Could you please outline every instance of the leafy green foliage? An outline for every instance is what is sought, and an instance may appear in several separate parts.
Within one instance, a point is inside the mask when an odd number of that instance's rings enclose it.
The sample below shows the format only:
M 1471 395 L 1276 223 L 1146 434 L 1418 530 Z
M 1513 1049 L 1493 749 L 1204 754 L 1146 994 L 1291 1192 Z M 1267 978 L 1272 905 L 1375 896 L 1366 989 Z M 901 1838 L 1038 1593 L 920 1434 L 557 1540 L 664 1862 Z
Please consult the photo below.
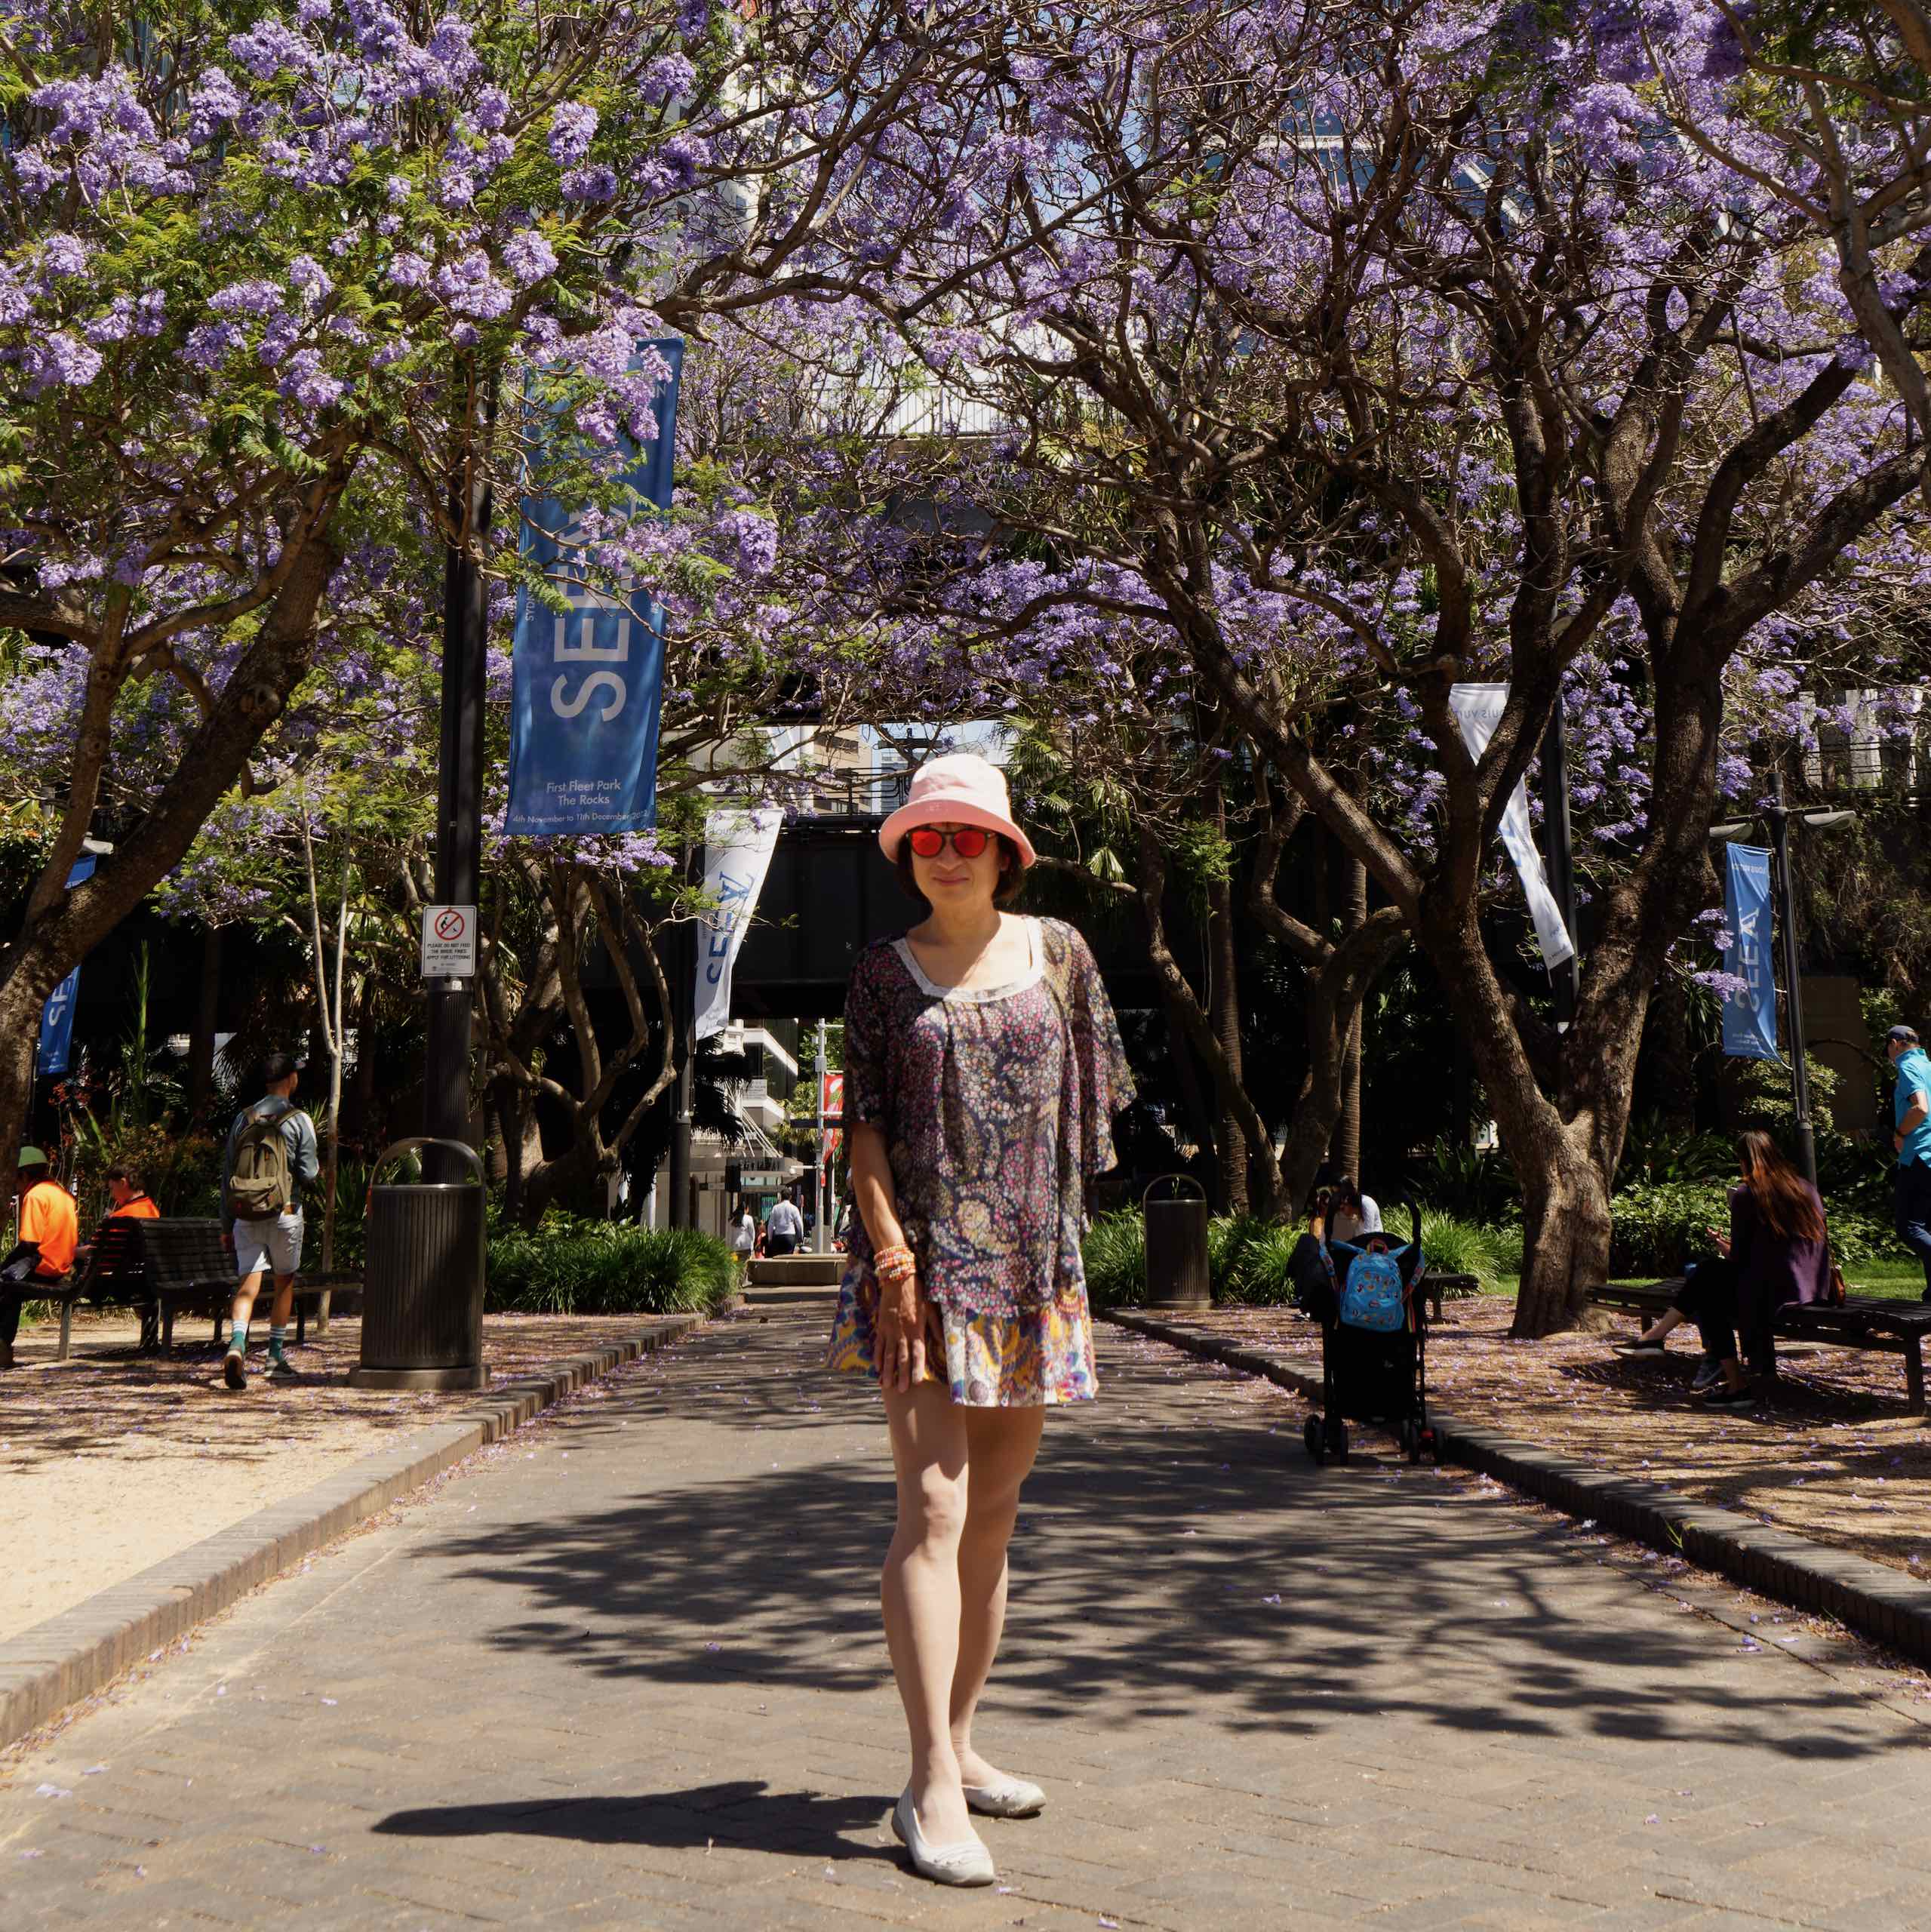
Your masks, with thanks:
M 1496 1292 L 1505 1275 L 1519 1271 L 1521 1236 L 1519 1231 L 1489 1227 L 1434 1211 L 1423 1211 L 1422 1226 L 1423 1254 L 1431 1270 L 1475 1276 L 1479 1294 Z M 1516 1268 L 1505 1267 L 1502 1254 L 1505 1248 L 1513 1252 Z
M 577 1315 L 714 1311 L 727 1300 L 736 1285 L 736 1263 L 724 1243 L 693 1230 L 647 1229 L 608 1222 L 561 1223 L 561 1217 L 550 1217 L 535 1232 L 509 1229 L 494 1235 L 487 1247 L 486 1308 L 493 1312 Z
M 1619 1190 L 1612 1202 L 1614 1222 L 1610 1259 L 1611 1274 L 1618 1278 L 1677 1274 L 1687 1261 L 1711 1251 L 1706 1229 L 1728 1232 L 1730 1181 L 1640 1184 Z M 1896 1253 L 1898 1246 L 1887 1218 L 1862 1207 L 1834 1201 L 1826 1192 L 1829 1234 L 1833 1254 L 1846 1266 Z
M 1123 1208 L 1096 1218 L 1084 1238 L 1083 1251 L 1089 1300 L 1095 1309 L 1143 1305 L 1146 1298 L 1144 1223 L 1139 1209 Z

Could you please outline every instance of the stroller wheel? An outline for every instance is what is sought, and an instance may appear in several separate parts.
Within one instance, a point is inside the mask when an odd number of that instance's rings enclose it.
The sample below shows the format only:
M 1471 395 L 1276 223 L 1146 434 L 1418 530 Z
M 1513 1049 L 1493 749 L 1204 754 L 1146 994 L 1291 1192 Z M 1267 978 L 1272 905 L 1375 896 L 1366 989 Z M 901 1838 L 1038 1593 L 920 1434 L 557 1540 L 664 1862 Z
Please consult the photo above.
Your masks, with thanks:
M 1402 1446 L 1410 1463 L 1419 1463 L 1422 1457 L 1423 1442 L 1423 1431 L 1413 1419 L 1404 1420 L 1402 1429 Z
M 1345 1462 L 1348 1459 L 1349 1442 L 1345 1423 L 1340 1417 L 1336 1417 L 1327 1423 L 1326 1429 L 1326 1447 L 1329 1455 L 1336 1462 Z
M 1431 1426 L 1422 1431 L 1422 1436 L 1434 1465 L 1438 1468 L 1443 1461 L 1438 1437 Z
M 1325 1460 L 1322 1419 L 1318 1413 L 1309 1417 L 1304 1426 L 1303 1437 L 1305 1446 L 1311 1458 L 1318 1465 Z

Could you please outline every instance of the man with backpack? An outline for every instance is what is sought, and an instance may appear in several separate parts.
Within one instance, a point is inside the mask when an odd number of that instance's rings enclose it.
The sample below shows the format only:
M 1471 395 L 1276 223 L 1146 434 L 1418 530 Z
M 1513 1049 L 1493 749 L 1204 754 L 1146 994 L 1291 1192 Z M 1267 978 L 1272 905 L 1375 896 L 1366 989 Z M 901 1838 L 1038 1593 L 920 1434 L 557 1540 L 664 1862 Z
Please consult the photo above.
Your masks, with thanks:
M 292 1102 L 299 1075 L 296 1061 L 287 1054 L 274 1054 L 263 1064 L 264 1097 L 238 1114 L 228 1136 L 223 1163 L 225 1204 L 230 1217 L 239 1285 L 232 1309 L 230 1343 L 223 1366 L 226 1384 L 237 1391 L 246 1388 L 245 1355 L 250 1318 L 264 1273 L 272 1271 L 275 1284 L 270 1318 L 268 1371 L 271 1380 L 295 1380 L 297 1374 L 284 1355 L 285 1334 L 303 1245 L 301 1186 L 315 1177 L 320 1164 L 313 1123 Z

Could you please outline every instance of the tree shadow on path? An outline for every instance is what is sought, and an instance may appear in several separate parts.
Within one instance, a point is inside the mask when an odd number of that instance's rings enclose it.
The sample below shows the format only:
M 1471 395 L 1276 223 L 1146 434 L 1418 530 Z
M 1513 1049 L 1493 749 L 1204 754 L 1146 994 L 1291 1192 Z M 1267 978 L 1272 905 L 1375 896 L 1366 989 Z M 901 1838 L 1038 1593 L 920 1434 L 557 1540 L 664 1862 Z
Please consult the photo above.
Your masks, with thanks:
M 1156 1343 L 1108 1338 L 1101 1402 L 1052 1417 L 1014 1543 L 1012 1610 L 994 1693 L 999 1706 L 1035 1721 L 1146 1727 L 1191 1722 L 1232 1733 L 1312 1737 L 1361 1718 L 1389 1718 L 1469 1735 L 1730 1745 L 1797 1759 L 1847 1759 L 1920 1743 L 1915 1727 L 1878 1723 L 1828 1678 L 1766 1653 L 1595 1564 L 1597 1549 L 1500 1492 L 1370 1457 L 1317 1471 L 1299 1447 L 1299 1404 L 1180 1359 Z M 892 1523 L 893 1488 L 875 1392 L 858 1379 L 816 1373 L 821 1337 L 775 1324 L 712 1331 L 660 1358 L 650 1375 L 611 1393 L 588 1429 L 653 1420 L 690 1427 L 689 1452 L 719 1444 L 719 1474 L 668 1477 L 663 1487 L 421 1547 L 419 1558 L 513 1591 L 537 1611 L 494 1632 L 506 1653 L 567 1651 L 573 1666 L 620 1682 L 870 1695 L 889 1681 L 877 1620 L 876 1577 Z M 750 1467 L 732 1438 L 782 1410 L 793 1453 L 799 1408 L 812 1402 L 826 1454 L 802 1466 Z

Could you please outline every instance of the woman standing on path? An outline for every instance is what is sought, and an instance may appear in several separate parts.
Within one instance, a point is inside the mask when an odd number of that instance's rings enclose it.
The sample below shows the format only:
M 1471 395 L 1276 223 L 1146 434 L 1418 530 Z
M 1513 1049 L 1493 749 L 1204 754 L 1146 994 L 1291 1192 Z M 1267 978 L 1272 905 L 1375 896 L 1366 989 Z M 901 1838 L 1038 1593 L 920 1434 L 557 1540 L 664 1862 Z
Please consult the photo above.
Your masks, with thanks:
M 1070 926 L 1003 912 L 1035 855 L 1011 816 L 1004 774 L 978 756 L 958 754 L 928 761 L 880 832 L 881 844 L 930 916 L 900 939 L 869 947 L 854 966 L 847 1004 L 844 1077 L 857 1226 L 830 1344 L 830 1366 L 876 1374 L 882 1388 L 897 1477 L 897 1521 L 881 1583 L 886 1638 L 911 1737 L 912 1774 L 893 1819 L 918 1872 L 942 1884 L 987 1884 L 995 1868 L 967 1814 L 1029 1817 L 1046 1802 L 1041 1789 L 998 1770 L 974 1748 L 973 1722 L 1004 1626 L 1008 1543 L 1047 1404 L 1093 1398 L 1096 1385 L 1081 1253 L 1086 1183 L 1113 1164 L 1111 1121 L 1132 1091 L 1118 1028 L 1089 949 Z

